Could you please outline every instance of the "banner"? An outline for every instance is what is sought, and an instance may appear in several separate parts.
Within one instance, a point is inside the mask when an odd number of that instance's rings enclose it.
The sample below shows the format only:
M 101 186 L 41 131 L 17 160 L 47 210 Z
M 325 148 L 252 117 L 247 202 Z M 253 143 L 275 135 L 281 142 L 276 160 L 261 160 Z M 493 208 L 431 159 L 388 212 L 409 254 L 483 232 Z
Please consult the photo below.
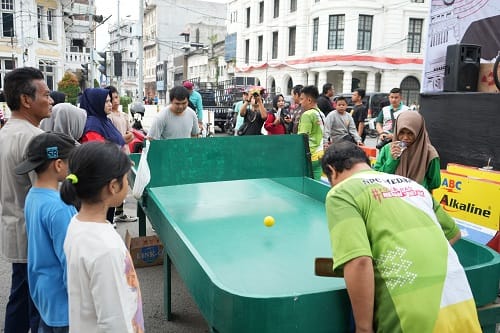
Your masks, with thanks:
M 422 86 L 422 92 L 426 93 L 443 91 L 444 76 L 446 61 L 446 50 L 448 45 L 463 43 L 481 45 L 481 62 L 493 62 L 500 50 L 500 8 L 498 0 L 432 0 L 431 4 L 426 53 L 424 64 L 424 70 Z

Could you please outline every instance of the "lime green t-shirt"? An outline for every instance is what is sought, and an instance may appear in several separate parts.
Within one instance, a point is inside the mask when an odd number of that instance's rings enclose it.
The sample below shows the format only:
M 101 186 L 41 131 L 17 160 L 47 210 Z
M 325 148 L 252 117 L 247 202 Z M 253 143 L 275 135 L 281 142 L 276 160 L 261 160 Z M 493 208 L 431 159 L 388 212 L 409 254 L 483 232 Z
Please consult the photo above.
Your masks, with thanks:
M 309 138 L 309 146 L 311 154 L 317 153 L 323 150 L 323 139 L 324 121 L 324 117 L 322 113 L 317 109 L 309 109 L 303 113 L 300 119 L 298 127 L 298 134 L 307 134 Z
M 326 209 L 330 234 L 335 270 L 342 271 L 343 265 L 351 260 L 361 256 L 367 256 L 373 259 L 375 279 L 375 295 L 374 326 L 377 332 L 481 332 L 474 301 L 463 267 L 459 263 L 457 255 L 448 242 L 459 230 L 454 221 L 432 197 L 424 187 L 404 177 L 369 170 L 357 173 L 329 190 L 326 200 Z

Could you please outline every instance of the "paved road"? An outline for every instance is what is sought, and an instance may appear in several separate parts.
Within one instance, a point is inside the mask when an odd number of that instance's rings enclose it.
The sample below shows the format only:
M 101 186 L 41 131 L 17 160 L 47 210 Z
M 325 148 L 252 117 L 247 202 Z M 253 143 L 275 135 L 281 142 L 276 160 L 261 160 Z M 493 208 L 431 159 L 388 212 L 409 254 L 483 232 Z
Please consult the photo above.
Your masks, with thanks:
M 174 333 L 202 333 L 209 332 L 208 326 L 186 288 L 184 284 L 179 278 L 175 270 L 173 271 L 172 280 L 172 291 L 173 289 L 172 301 L 173 321 L 167 321 L 163 315 L 163 266 L 153 266 L 155 267 L 139 268 L 137 270 L 141 286 L 142 295 L 144 304 L 144 315 L 146 332 L 151 333 L 161 333 L 165 332 Z M 9 293 L 10 283 L 11 265 L 4 261 L 0 261 L 0 332 L 3 332 L 5 313 L 5 308 Z M 134 235 L 138 235 L 138 228 L 137 223 L 119 223 L 117 230 L 123 238 L 127 229 Z M 129 194 L 125 206 L 126 212 L 131 215 L 135 215 L 135 199 Z M 148 222 L 147 235 L 155 234 Z M 375 143 L 374 139 L 368 139 L 367 144 L 374 147 Z

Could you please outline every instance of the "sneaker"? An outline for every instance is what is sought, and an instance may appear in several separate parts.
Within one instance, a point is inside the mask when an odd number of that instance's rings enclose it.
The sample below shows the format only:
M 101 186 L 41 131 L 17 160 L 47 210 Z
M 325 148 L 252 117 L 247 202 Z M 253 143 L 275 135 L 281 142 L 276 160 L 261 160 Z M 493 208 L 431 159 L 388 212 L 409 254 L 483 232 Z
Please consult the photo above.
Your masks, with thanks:
M 121 214 L 123 215 L 116 215 L 114 218 L 114 222 L 135 222 L 139 219 L 137 217 L 129 216 L 125 214 Z

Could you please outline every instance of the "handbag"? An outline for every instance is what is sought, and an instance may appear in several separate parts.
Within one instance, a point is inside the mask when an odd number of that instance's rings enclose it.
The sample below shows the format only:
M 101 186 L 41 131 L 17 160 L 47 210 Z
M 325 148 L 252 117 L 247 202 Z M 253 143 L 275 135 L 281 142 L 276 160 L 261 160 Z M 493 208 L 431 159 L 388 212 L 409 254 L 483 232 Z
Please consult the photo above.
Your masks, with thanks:
M 342 140 L 352 142 L 352 143 L 356 143 L 356 142 L 352 135 L 348 133 L 349 134 L 344 135 L 341 139 Z
M 240 127 L 237 132 L 238 136 L 240 136 L 245 135 L 247 130 L 250 125 L 250 123 L 252 123 L 256 120 L 257 116 L 257 115 L 255 112 L 251 111 L 250 112 L 252 112 L 254 116 L 252 120 L 249 120 L 248 113 L 249 111 L 248 110 L 246 116 L 245 114 L 245 119 L 243 124 Z M 248 122 L 246 118 L 248 117 Z
M 248 128 L 249 123 L 248 122 L 244 122 L 239 128 L 237 131 L 237 135 L 240 136 L 244 135 L 246 132 Z
M 141 154 L 134 184 L 132 191 L 133 196 L 138 200 L 142 197 L 144 190 L 149 183 L 151 178 L 150 170 L 147 159 L 148 151 L 149 151 L 150 141 L 146 139 L 146 145 L 143 149 Z

